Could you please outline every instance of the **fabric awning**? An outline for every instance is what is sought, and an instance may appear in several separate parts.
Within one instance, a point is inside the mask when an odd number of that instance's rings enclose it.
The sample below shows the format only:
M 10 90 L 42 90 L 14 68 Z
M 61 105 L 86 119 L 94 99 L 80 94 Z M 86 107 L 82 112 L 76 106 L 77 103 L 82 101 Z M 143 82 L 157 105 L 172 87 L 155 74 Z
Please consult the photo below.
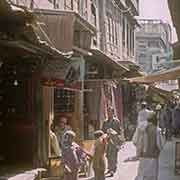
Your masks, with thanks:
M 161 81 L 172 80 L 178 80 L 176 79 L 180 78 L 180 66 L 177 67 L 173 68 L 172 68 L 168 70 L 163 71 L 158 73 L 146 76 L 134 78 L 128 79 L 130 82 L 143 83 L 152 83 Z
M 149 86 L 148 91 L 152 91 L 158 94 L 163 97 L 167 97 L 165 98 L 170 97 L 172 96 L 172 93 L 168 91 L 164 90 L 160 88 L 158 88 L 154 86 Z
M 163 103 L 164 103 L 171 99 L 173 95 L 172 93 L 167 91 L 153 86 L 149 86 L 149 87 L 146 93 L 150 96 L 148 97 L 151 98 L 154 102 Z

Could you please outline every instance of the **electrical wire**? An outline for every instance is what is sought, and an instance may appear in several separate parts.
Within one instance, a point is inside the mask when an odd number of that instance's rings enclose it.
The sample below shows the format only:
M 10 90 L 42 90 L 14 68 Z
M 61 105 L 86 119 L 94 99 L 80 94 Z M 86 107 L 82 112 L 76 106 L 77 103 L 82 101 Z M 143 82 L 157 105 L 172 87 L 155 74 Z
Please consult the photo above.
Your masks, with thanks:
M 57 49 L 56 48 L 55 46 L 47 34 L 43 29 L 39 23 L 37 23 L 37 25 L 41 32 L 44 36 L 48 42 L 52 47 L 53 48 Z M 45 16 L 42 12 L 38 5 L 33 1 L 34 4 L 39 11 L 40 13 L 41 18 L 42 16 L 45 17 Z M 12 2 L 12 0 L 8 0 L 9 3 L 18 7 L 23 7 Z M 26 5 L 25 1 L 21 0 L 21 1 L 25 7 L 27 7 L 27 3 Z M 39 16 L 35 15 L 37 19 L 39 18 L 37 17 Z M 40 3 L 40 0 L 39 1 Z

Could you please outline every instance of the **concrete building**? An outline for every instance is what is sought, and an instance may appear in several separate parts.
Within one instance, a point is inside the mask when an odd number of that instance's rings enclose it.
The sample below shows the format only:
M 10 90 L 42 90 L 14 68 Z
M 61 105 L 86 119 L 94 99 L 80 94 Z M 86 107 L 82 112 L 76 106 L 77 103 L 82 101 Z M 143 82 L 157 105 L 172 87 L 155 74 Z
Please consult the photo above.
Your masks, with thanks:
M 136 61 L 137 63 L 145 72 L 150 74 L 162 71 L 168 69 L 172 66 L 173 53 L 171 41 L 171 28 L 169 24 L 165 23 L 160 20 L 155 20 L 143 19 L 138 21 L 141 27 L 137 30 L 136 35 Z M 157 82 L 157 87 L 166 90 L 170 91 L 177 88 L 177 81 L 171 81 L 162 81 L 158 83 Z
M 171 29 L 169 24 L 165 23 L 160 20 L 155 20 L 141 19 L 143 20 L 139 20 L 140 28 L 137 30 L 136 35 L 136 61 L 145 72 L 150 73 L 159 70 L 163 68 L 163 63 L 172 60 L 172 56 L 171 37 Z

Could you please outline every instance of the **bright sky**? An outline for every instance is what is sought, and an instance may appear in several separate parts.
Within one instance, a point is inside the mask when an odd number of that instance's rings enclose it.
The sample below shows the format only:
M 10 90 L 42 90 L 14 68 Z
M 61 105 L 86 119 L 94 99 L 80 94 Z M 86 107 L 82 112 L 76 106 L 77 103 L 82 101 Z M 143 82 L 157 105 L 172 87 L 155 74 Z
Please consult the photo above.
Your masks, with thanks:
M 172 23 L 170 12 L 169 12 L 167 0 L 140 0 L 140 17 L 142 18 L 159 19 L 163 20 L 164 22 L 168 22 L 169 24 L 173 26 Z M 176 33 L 174 28 L 173 30 L 173 41 L 176 41 L 177 39 Z

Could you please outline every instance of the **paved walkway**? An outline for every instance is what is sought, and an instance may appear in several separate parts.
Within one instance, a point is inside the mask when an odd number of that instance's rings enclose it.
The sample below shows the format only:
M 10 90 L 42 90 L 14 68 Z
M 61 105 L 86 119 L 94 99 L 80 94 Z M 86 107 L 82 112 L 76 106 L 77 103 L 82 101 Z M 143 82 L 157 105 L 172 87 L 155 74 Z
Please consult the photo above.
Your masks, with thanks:
M 176 140 L 174 138 L 173 141 L 170 141 L 166 143 L 164 148 L 161 154 L 160 159 L 159 180 L 180 180 L 180 176 L 176 176 L 174 172 L 175 158 L 175 144 Z
M 136 176 L 139 162 L 137 161 L 126 161 L 128 157 L 132 157 L 135 156 L 135 148 L 131 142 L 127 142 L 124 147 L 119 153 L 119 160 L 118 169 L 114 177 L 105 178 L 108 180 L 134 180 Z M 160 180 L 180 180 L 180 176 L 175 176 L 174 171 L 175 151 L 175 140 L 171 141 L 166 143 L 162 152 L 160 156 L 159 179 Z

